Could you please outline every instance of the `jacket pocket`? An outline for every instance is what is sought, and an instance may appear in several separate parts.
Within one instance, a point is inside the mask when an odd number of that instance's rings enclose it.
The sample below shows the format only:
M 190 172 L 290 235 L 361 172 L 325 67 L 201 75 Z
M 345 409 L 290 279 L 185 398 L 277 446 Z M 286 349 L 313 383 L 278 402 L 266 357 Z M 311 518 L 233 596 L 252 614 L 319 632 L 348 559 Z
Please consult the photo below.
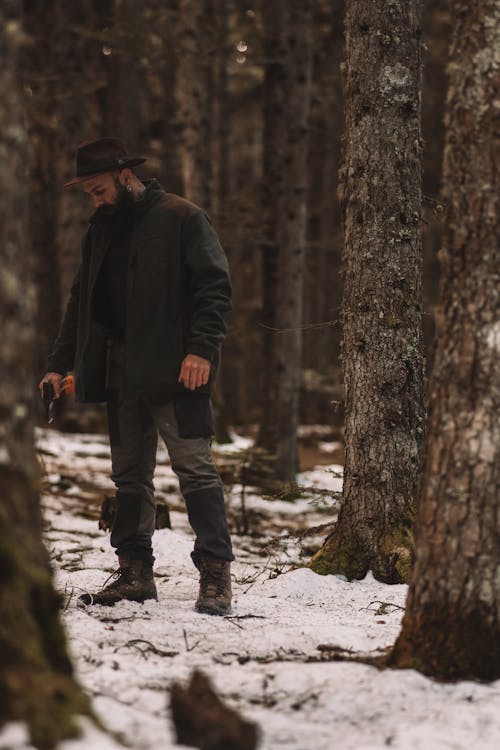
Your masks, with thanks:
M 176 417 L 179 436 L 182 438 L 212 438 L 215 432 L 213 411 L 209 394 L 201 393 L 191 393 L 179 395 L 174 397 L 174 408 Z

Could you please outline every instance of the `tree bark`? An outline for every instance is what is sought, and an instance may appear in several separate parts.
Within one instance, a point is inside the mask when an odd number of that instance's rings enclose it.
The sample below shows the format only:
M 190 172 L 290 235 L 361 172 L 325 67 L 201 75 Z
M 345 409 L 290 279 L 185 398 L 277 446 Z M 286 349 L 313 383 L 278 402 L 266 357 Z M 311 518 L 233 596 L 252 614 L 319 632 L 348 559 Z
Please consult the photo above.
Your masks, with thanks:
M 38 474 L 34 448 L 32 418 L 34 385 L 33 366 L 35 302 L 34 265 L 27 234 L 27 142 L 23 126 L 24 117 L 18 61 L 24 37 L 21 21 L 21 3 L 16 0 L 5 0 L 0 11 L 0 84 L 2 92 L 0 103 L 0 189 L 2 196 L 0 216 L 0 315 L 3 323 L 0 347 L 0 369 L 1 373 L 0 408 L 2 419 L 0 438 L 0 616 L 0 695 L 0 726 L 10 721 L 24 722 L 30 727 L 33 744 L 39 748 L 52 748 L 59 740 L 76 734 L 75 715 L 89 712 L 86 700 L 75 682 L 58 613 L 59 599 L 53 589 L 48 557 L 41 538 L 42 525 L 38 492 Z
M 114 97 L 117 114 L 116 132 L 122 137 L 132 153 L 138 153 L 138 149 L 142 146 L 141 129 L 147 127 L 151 122 L 151 113 L 147 110 L 152 98 L 147 89 L 147 76 L 139 61 L 145 44 L 152 47 L 150 39 L 151 31 L 147 37 L 144 31 L 144 27 L 141 23 L 145 8 L 138 0 L 121 0 L 121 4 L 115 3 L 113 23 L 113 31 L 118 37 L 117 41 L 121 48 L 118 55 L 113 54 L 115 71 L 112 79 L 118 95 Z
M 449 69 L 449 87 L 445 120 L 446 136 L 443 171 L 443 201 L 446 206 L 446 225 L 442 250 L 441 300 L 438 314 L 435 364 L 431 379 L 430 418 L 424 479 L 416 529 L 416 557 L 402 630 L 391 657 L 391 665 L 416 668 L 428 674 L 447 679 L 474 678 L 492 680 L 500 677 L 500 519 L 498 508 L 500 482 L 500 320 L 498 221 L 500 189 L 498 147 L 498 122 L 494 104 L 498 80 L 500 9 L 497 0 L 479 0 L 475 4 L 457 0 L 452 3 L 454 26 Z
M 339 180 L 344 232 L 343 363 L 346 394 L 346 455 L 342 503 L 336 527 L 310 564 L 319 573 L 341 573 L 350 578 L 362 578 L 370 568 L 378 579 L 391 583 L 406 580 L 409 575 L 411 538 L 415 497 L 420 476 L 424 426 L 423 409 L 423 364 L 421 326 L 421 280 L 420 91 L 421 85 L 420 42 L 420 0 L 405 3 L 353 0 L 346 7 L 345 121 L 344 156 Z
M 178 64 L 177 97 L 181 129 L 182 169 L 185 196 L 205 208 L 209 207 L 210 191 L 210 155 L 207 147 L 209 130 L 208 113 L 209 59 L 207 54 L 205 40 L 206 0 L 179 0 L 179 15 L 178 36 L 180 49 Z
M 35 261 L 35 288 L 37 296 L 37 306 L 35 348 L 35 373 L 43 374 L 47 356 L 58 329 L 62 304 L 57 240 L 58 198 L 62 188 L 58 181 L 59 127 L 59 92 L 58 79 L 60 68 L 59 45 L 53 43 L 60 33 L 60 9 L 55 1 L 25 0 L 23 4 L 24 29 L 31 39 L 30 44 L 25 46 L 23 64 L 24 81 L 28 95 L 26 100 L 29 128 L 28 151 L 30 187 L 28 192 L 30 243 Z
M 212 76 L 212 99 L 210 103 L 211 129 L 211 141 L 210 145 L 211 169 L 210 212 L 218 228 L 228 219 L 224 214 L 229 189 L 229 105 L 228 78 L 227 68 L 230 50 L 228 19 L 231 8 L 228 0 L 208 0 L 211 36 L 213 43 L 213 48 L 211 72 Z
M 280 222 L 279 241 L 279 288 L 277 301 L 278 311 L 278 327 L 280 331 L 275 338 L 276 358 L 276 374 L 278 385 L 277 402 L 278 430 L 276 472 L 278 479 L 285 481 L 294 481 L 298 470 L 297 433 L 299 417 L 299 397 L 302 371 L 303 323 L 303 282 L 306 253 L 308 170 L 307 172 L 310 96 L 312 61 L 312 16 L 310 0 L 290 0 L 289 52 L 287 98 L 288 127 L 285 160 L 285 187 L 283 211 Z
M 317 2 L 314 7 L 315 22 L 314 59 L 311 120 L 311 131 L 315 136 L 311 139 L 309 161 L 309 214 L 312 227 L 309 240 L 310 250 L 306 273 L 306 286 L 304 298 L 306 322 L 318 324 L 317 328 L 304 332 L 304 366 L 326 376 L 330 383 L 340 355 L 340 325 L 336 322 L 340 315 L 340 302 L 342 294 L 340 272 L 340 263 L 342 239 L 340 228 L 340 208 L 337 196 L 338 176 L 341 151 L 341 137 L 343 102 L 340 66 L 345 54 L 343 34 L 344 0 Z
M 212 92 L 210 104 L 211 126 L 210 152 L 211 168 L 210 212 L 224 246 L 231 246 L 226 242 L 229 218 L 227 201 L 229 193 L 229 105 L 228 74 L 227 70 L 230 50 L 228 19 L 232 8 L 228 0 L 207 0 L 208 4 L 209 25 L 213 51 L 211 71 L 212 77 Z M 219 444 L 232 442 L 230 431 L 233 415 L 231 409 L 229 396 L 230 390 L 225 366 L 222 366 L 213 400 L 216 419 L 216 428 L 215 439 Z
M 31 243 L 36 261 L 36 290 L 40 301 L 37 319 L 37 368 L 45 366 L 47 353 L 52 346 L 66 303 L 66 296 L 80 260 L 81 237 L 88 220 L 89 208 L 87 200 L 75 198 L 75 190 L 63 190 L 63 183 L 74 176 L 76 145 L 86 138 L 98 137 L 108 130 L 106 110 L 111 109 L 109 65 L 103 51 L 103 31 L 111 17 L 110 0 L 103 0 L 96 9 L 90 0 L 77 4 L 64 4 L 53 1 L 23 0 L 23 23 L 29 39 L 23 54 L 23 80 L 27 94 L 27 115 L 29 128 L 30 220 Z M 86 101 L 83 112 L 80 98 L 73 95 L 77 89 Z
M 276 0 L 272 3 L 262 2 L 263 48 L 265 61 L 263 90 L 262 215 L 262 323 L 263 399 L 258 441 L 258 446 L 273 456 L 278 438 L 276 409 L 279 384 L 275 376 L 275 332 L 277 321 L 278 266 L 279 247 L 278 232 L 279 219 L 283 212 L 284 180 L 284 146 L 286 135 L 286 79 L 287 45 L 285 32 L 287 27 L 286 5 L 284 0 Z
M 268 313 L 267 325 L 274 330 L 266 332 L 265 355 L 267 370 L 265 389 L 268 401 L 262 418 L 259 445 L 275 456 L 275 476 L 281 482 L 294 482 L 298 468 L 297 435 L 302 360 L 303 278 L 306 250 L 307 208 L 307 167 L 312 49 L 312 15 L 310 1 L 293 0 L 286 4 L 270 3 L 267 43 L 267 79 L 265 103 L 264 164 L 264 182 L 266 195 L 271 201 L 267 208 L 266 237 L 263 274 L 264 298 L 264 311 Z M 286 50 L 273 42 L 285 38 Z
M 164 40 L 165 58 L 162 74 L 162 129 L 161 140 L 162 148 L 160 156 L 161 160 L 161 171 L 164 176 L 163 183 L 167 191 L 182 194 L 183 188 L 180 127 L 176 97 L 177 82 L 179 59 L 176 49 L 176 25 L 175 20 L 178 16 L 179 10 L 179 0 L 157 0 L 162 4 L 165 21 L 162 25 L 162 35 Z

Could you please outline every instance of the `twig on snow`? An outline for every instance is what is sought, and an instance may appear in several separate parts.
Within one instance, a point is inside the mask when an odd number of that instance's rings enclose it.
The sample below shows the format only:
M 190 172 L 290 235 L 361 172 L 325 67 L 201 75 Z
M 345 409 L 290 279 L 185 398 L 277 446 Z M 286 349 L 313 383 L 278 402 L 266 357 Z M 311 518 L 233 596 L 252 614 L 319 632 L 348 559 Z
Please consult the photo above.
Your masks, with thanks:
M 362 608 L 362 610 L 370 611 L 371 605 L 376 604 L 380 605 L 378 609 L 376 610 L 375 615 L 385 615 L 389 613 L 388 607 L 392 607 L 404 611 L 404 607 L 392 602 L 386 602 L 379 600 L 371 601 L 367 607 Z
M 135 647 L 145 658 L 147 653 L 151 652 L 159 656 L 166 657 L 173 657 L 178 655 L 179 651 L 168 651 L 160 649 L 151 642 L 144 639 L 133 639 L 113 649 L 115 654 L 121 649 L 127 647 Z M 140 647 L 140 644 L 146 644 L 147 648 L 144 649 Z
M 247 619 L 253 618 L 251 619 L 267 619 L 266 617 L 258 615 L 250 614 L 234 616 L 225 616 L 223 620 L 227 620 L 240 629 L 245 631 L 245 628 L 237 622 L 233 622 L 236 620 Z
M 186 648 L 186 651 L 189 652 L 193 650 L 199 645 L 200 641 L 198 641 L 191 646 L 189 646 L 189 644 L 187 634 L 185 629 L 183 629 L 183 635 Z

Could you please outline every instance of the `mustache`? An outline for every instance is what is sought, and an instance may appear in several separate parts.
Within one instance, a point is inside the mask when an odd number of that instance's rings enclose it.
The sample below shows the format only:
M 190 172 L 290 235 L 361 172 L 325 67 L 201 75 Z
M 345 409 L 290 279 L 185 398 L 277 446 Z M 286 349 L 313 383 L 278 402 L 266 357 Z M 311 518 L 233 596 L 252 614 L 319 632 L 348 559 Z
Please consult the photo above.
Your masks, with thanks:
M 96 209 L 94 213 L 95 218 L 116 216 L 115 215 L 121 211 L 120 207 L 116 204 L 105 204 Z
M 108 219 L 113 217 L 122 216 L 128 212 L 133 207 L 134 201 L 133 196 L 126 191 L 124 187 L 118 190 L 116 202 L 110 204 L 103 204 L 95 211 L 93 217 L 96 219 Z

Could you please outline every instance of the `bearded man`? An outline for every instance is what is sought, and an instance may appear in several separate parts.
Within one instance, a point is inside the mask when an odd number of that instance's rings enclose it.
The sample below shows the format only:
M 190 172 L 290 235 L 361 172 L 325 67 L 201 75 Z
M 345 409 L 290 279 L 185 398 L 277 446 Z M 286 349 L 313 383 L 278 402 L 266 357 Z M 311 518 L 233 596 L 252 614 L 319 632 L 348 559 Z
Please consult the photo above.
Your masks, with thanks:
M 76 155 L 76 177 L 64 186 L 80 185 L 89 197 L 94 211 L 83 241 L 81 265 L 71 289 L 66 312 L 40 387 L 50 381 L 58 398 L 62 380 L 69 371 L 75 372 L 76 398 L 82 402 L 107 402 L 113 478 L 116 488 L 116 513 L 110 540 L 120 563 L 114 580 L 100 591 L 82 595 L 78 603 L 83 606 L 95 604 L 110 605 L 124 599 L 142 602 L 158 598 L 153 573 L 152 537 L 155 526 L 154 476 L 158 432 L 164 440 L 186 504 L 188 517 L 195 536 L 192 559 L 200 574 L 200 588 L 195 607 L 198 612 L 219 615 L 229 613 L 231 600 L 230 563 L 234 558 L 226 518 L 222 486 L 211 456 L 210 445 L 214 430 L 210 395 L 218 366 L 221 343 L 226 332 L 225 316 L 231 308 L 231 286 L 226 257 L 204 210 L 177 195 L 166 193 L 155 179 L 142 183 L 131 169 L 146 160 L 130 156 L 120 138 L 104 138 L 79 145 Z

